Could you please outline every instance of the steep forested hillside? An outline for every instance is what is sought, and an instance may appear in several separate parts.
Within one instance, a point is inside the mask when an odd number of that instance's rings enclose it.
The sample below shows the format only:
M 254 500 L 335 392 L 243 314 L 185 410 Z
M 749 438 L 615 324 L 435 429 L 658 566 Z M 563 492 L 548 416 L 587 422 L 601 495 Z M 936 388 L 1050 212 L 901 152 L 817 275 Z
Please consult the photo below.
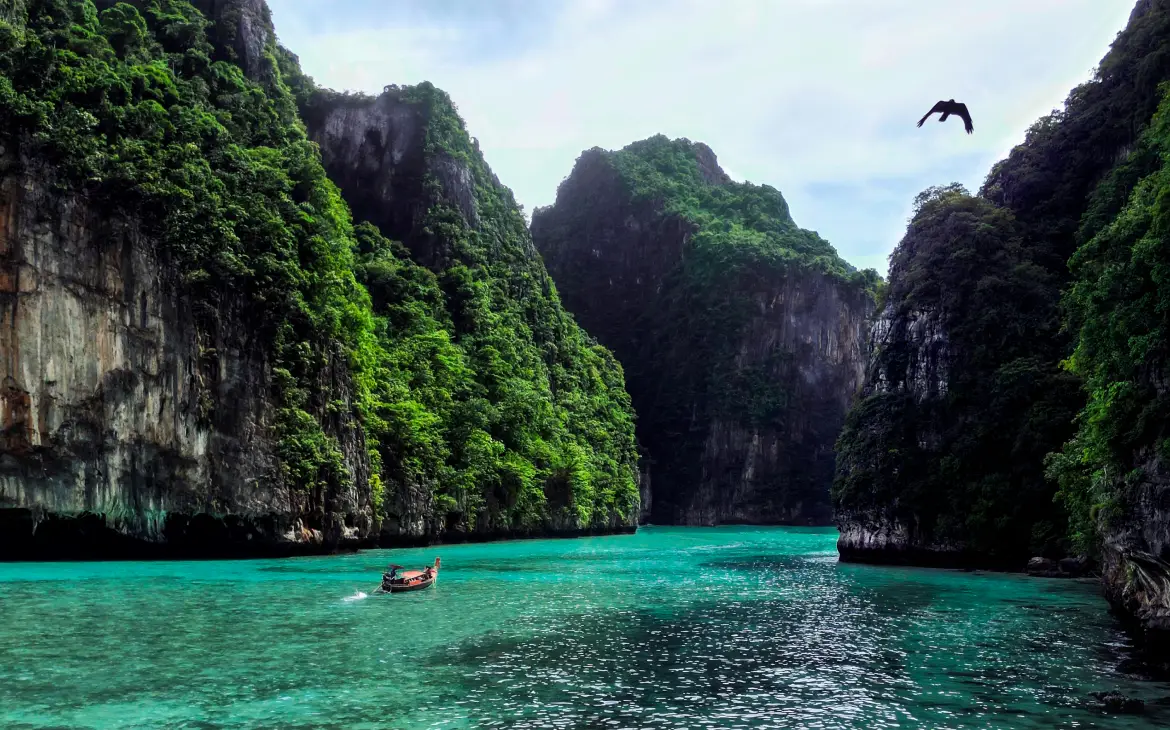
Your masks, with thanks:
M 298 113 L 310 83 L 277 47 L 263 0 L 8 0 L 0 4 L 0 137 L 4 196 L 5 448 L 0 495 L 7 549 L 34 553 L 136 540 L 206 551 L 264 544 L 369 540 L 380 522 L 386 538 L 434 536 L 446 530 L 495 532 L 632 525 L 638 509 L 632 415 L 619 366 L 566 316 L 530 243 L 514 199 L 489 173 L 446 96 L 428 85 L 398 92 L 418 113 L 408 157 L 443 160 L 441 171 L 472 182 L 475 216 L 441 202 L 442 181 L 425 165 L 394 203 L 417 214 L 412 228 L 354 223 Z
M 891 259 L 888 302 L 874 330 L 873 349 L 863 398 L 851 411 L 839 445 L 839 475 L 833 491 L 840 523 L 872 519 L 874 532 L 897 532 L 895 525 L 913 526 L 909 546 L 887 537 L 889 545 L 860 548 L 844 540 L 842 554 L 866 558 L 865 550 L 879 550 L 872 558 L 921 562 L 973 561 L 1012 562 L 1038 553 L 1060 557 L 1065 520 L 1052 504 L 1052 488 L 1043 475 L 1043 458 L 1072 434 L 1072 419 L 1080 405 L 1079 382 L 1060 370 L 1059 292 L 1053 276 L 1033 259 L 1024 228 L 1011 213 L 954 185 L 920 194 L 911 227 Z
M 1060 485 L 1059 499 L 1070 509 L 1070 531 L 1078 549 L 1101 558 L 1112 598 L 1149 628 L 1158 628 L 1170 634 L 1170 417 L 1170 394 L 1166 375 L 1170 362 L 1170 208 L 1170 101 L 1169 93 L 1132 153 L 1098 186 L 1077 236 L 1082 243 L 1069 262 L 1074 279 L 1066 298 L 1069 328 L 1077 334 L 1076 347 L 1066 366 L 1084 379 L 1089 402 L 1080 415 L 1078 432 L 1060 454 L 1049 457 L 1050 474 Z
M 891 259 L 890 298 L 876 332 L 866 395 L 852 411 L 842 439 L 835 493 L 843 556 L 853 559 L 990 562 L 1019 566 L 1032 554 L 1083 555 L 1099 560 L 1110 598 L 1149 630 L 1170 630 L 1170 480 L 1163 462 L 1170 407 L 1165 395 L 1167 291 L 1163 275 L 1167 231 L 1161 222 L 1168 136 L 1163 85 L 1170 77 L 1170 2 L 1142 0 L 1091 80 L 1072 91 L 1063 109 L 1035 123 L 1023 144 L 993 168 L 977 198 L 955 187 L 924 192 L 911 227 Z
M 559 187 L 556 205 L 533 212 L 533 236 L 571 311 L 622 361 L 639 419 L 639 438 L 651 458 L 652 521 L 661 523 L 694 524 L 745 522 L 825 523 L 829 517 L 827 493 L 833 470 L 832 445 L 860 377 L 865 327 L 879 280 L 874 271 L 858 272 L 838 257 L 830 243 L 794 224 L 782 195 L 773 188 L 730 181 L 707 146 L 659 135 L 614 152 L 592 149 L 581 155 L 571 176 Z
M 639 505 L 632 412 L 621 369 L 611 355 L 586 335 L 563 309 L 510 190 L 491 173 L 446 94 L 427 83 L 407 88 L 388 87 L 381 96 L 343 95 L 320 89 L 296 72 L 295 59 L 285 53 L 287 75 L 298 96 L 311 138 L 320 145 L 327 170 L 360 221 L 358 277 L 372 294 L 381 339 L 397 378 L 393 440 L 386 444 L 384 461 L 400 481 L 434 484 L 455 514 L 484 515 L 495 532 L 549 523 L 559 529 L 633 525 Z M 395 520 L 410 521 L 430 509 L 404 495 L 388 512 Z

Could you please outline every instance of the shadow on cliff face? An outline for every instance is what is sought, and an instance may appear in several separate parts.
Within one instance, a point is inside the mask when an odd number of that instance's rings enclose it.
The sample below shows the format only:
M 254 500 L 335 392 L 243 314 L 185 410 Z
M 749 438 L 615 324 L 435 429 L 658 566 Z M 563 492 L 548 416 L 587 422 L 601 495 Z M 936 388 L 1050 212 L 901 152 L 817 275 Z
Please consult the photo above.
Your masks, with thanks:
M 731 181 L 706 145 L 658 136 L 612 152 L 594 148 L 583 153 L 558 191 L 556 204 L 533 212 L 531 232 L 567 308 L 623 365 L 632 402 L 638 413 L 638 436 L 654 465 L 650 519 L 653 524 L 699 525 L 738 524 L 829 525 L 831 521 L 828 493 L 834 470 L 833 447 L 851 397 L 863 375 L 864 334 L 874 302 L 860 281 L 828 274 L 800 256 L 816 251 L 821 262 L 840 262 L 830 245 L 796 226 L 779 191 Z M 744 246 L 734 237 L 722 238 L 735 225 L 760 234 L 768 245 Z
M 339 540 L 337 528 L 326 532 L 307 528 L 290 516 L 274 514 L 249 516 L 167 513 L 158 523 L 154 542 L 120 532 L 116 522 L 111 524 L 105 515 L 87 512 L 71 516 L 39 512 L 26 508 L 0 508 L 0 561 L 49 560 L 54 561 L 187 559 L 220 559 L 282 557 L 319 554 L 362 546 L 360 542 Z

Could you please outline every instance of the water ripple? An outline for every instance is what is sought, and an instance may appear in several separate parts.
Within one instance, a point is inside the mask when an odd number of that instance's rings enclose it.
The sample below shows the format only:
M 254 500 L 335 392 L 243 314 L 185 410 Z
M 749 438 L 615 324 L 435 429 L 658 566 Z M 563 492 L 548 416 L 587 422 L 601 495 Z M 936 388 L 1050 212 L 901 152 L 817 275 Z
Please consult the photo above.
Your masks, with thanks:
M 0 724 L 7 728 L 570 728 L 1149 728 L 1170 726 L 1170 706 L 1152 704 L 1144 717 L 1102 715 L 1088 692 L 1116 687 L 1150 701 L 1170 694 L 1169 687 L 1135 679 L 1118 671 L 1128 645 L 1092 585 L 1003 575 L 841 565 L 834 560 L 832 530 L 756 528 L 650 529 L 632 536 L 457 546 L 286 561 L 0 566 Z M 384 563 L 424 564 L 443 555 L 442 577 L 434 588 L 411 594 L 373 595 Z

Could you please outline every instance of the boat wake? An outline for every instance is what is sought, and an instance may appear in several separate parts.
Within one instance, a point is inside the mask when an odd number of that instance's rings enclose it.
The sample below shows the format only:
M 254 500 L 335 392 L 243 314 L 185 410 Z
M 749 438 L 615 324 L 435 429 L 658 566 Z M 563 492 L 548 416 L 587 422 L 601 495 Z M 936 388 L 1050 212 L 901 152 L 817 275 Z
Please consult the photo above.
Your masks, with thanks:
M 357 591 L 354 595 L 348 596 L 342 599 L 345 602 L 351 602 L 361 600 L 367 598 L 368 594 L 362 591 Z

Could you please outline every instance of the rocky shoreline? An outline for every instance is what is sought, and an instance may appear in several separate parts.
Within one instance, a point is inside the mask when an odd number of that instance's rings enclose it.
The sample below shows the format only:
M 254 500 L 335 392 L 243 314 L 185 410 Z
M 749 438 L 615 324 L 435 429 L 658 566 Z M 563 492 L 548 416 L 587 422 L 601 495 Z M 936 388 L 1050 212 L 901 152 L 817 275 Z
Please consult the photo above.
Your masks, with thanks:
M 0 562 L 49 561 L 147 560 L 261 559 L 333 554 L 367 549 L 424 547 L 434 545 L 490 542 L 519 539 L 561 539 L 634 533 L 637 526 L 625 525 L 609 528 L 561 529 L 553 528 L 510 531 L 454 531 L 417 535 L 360 531 L 337 520 L 324 529 L 307 526 L 299 519 L 289 523 L 283 514 L 213 516 L 205 514 L 163 516 L 150 538 L 128 532 L 125 527 L 99 513 L 64 515 L 20 509 L 0 509 Z
M 1028 561 L 1024 571 L 1030 576 L 1039 577 L 1064 578 L 1079 578 L 1088 576 L 1090 564 L 1085 559 L 1074 557 L 1068 557 L 1056 560 L 1040 557 L 1034 557 Z
M 913 566 L 946 569 L 967 569 L 998 570 L 1006 572 L 1023 572 L 1025 563 L 1019 559 L 991 556 L 967 549 L 961 545 L 924 539 L 919 536 L 913 525 L 908 525 L 890 516 L 855 512 L 838 512 L 835 519 L 839 532 L 837 550 L 843 562 L 885 565 Z

